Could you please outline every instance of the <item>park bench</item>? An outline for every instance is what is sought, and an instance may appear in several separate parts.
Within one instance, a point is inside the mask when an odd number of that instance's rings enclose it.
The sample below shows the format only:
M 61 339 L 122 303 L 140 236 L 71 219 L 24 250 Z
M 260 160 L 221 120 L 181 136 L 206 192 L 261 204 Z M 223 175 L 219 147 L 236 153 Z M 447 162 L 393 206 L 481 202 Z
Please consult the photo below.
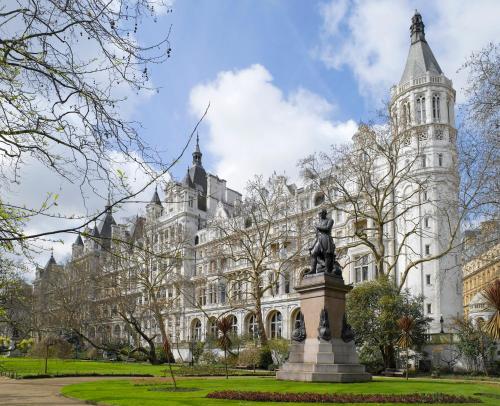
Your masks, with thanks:
M 405 373 L 404 370 L 398 369 L 392 369 L 388 368 L 382 372 L 382 375 L 391 377 L 403 377 Z

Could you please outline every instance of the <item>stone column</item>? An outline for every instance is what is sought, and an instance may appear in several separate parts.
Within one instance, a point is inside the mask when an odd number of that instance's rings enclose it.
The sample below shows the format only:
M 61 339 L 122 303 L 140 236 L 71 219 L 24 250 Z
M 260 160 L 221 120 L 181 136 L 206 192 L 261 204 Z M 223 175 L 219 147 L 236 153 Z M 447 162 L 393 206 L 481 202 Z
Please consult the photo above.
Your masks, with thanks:
M 277 379 L 284 380 L 336 382 L 362 382 L 371 380 L 371 375 L 365 372 L 364 366 L 359 363 L 354 343 L 349 334 L 350 330 L 344 321 L 345 307 L 345 296 L 353 287 L 345 285 L 341 277 L 322 273 L 320 274 L 306 275 L 301 282 L 295 289 L 300 295 L 300 306 L 303 314 L 306 333 L 305 339 L 301 342 L 293 342 L 290 347 L 289 359 L 277 373 Z M 320 318 L 324 308 L 327 314 L 327 323 L 323 323 L 323 333 L 325 332 L 325 324 L 330 329 L 328 334 L 319 334 Z

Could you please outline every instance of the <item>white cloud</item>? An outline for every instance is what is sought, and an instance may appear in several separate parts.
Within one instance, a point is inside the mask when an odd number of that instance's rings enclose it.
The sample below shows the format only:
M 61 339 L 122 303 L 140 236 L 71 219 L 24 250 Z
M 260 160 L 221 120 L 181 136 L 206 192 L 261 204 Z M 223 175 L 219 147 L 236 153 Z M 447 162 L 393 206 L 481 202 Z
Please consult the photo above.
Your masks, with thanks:
M 91 218 L 103 210 L 107 200 L 108 186 L 104 180 L 92 182 L 93 190 L 86 183 L 80 190 L 80 185 L 66 181 L 62 178 L 57 176 L 45 166 L 35 160 L 30 160 L 20 169 L 20 186 L 5 191 L 3 196 L 12 204 L 33 208 L 40 207 L 48 193 L 58 194 L 57 206 L 50 210 L 50 214 L 62 216 L 58 218 L 37 215 L 29 220 L 24 231 L 27 236 L 49 231 L 78 226 L 85 221 L 79 217 Z M 137 163 L 119 152 L 111 151 L 109 164 L 110 172 L 116 173 L 117 169 L 123 170 L 130 192 L 136 193 L 152 180 L 151 176 L 143 170 L 140 163 L 144 164 L 137 154 L 132 153 Z M 40 265 L 44 265 L 49 256 L 48 249 L 53 248 L 56 260 L 60 263 L 69 258 L 71 251 L 71 246 L 77 235 L 70 233 L 60 233 L 35 241 L 35 246 L 43 249 L 41 253 L 34 255 L 34 260 Z M 123 203 L 114 209 L 114 217 L 117 222 L 124 222 L 125 219 L 144 212 L 145 204 L 150 201 L 156 184 L 152 184 L 128 202 Z M 111 199 L 113 203 L 125 194 L 125 190 L 115 190 L 112 193 Z M 170 179 L 168 172 L 158 182 L 160 197 L 162 197 L 160 184 Z M 72 215 L 75 219 L 71 220 Z
M 274 171 L 288 174 L 292 179 L 296 179 L 298 174 L 297 161 L 315 151 L 327 148 L 334 143 L 340 143 L 349 140 L 356 128 L 356 123 L 350 120 L 346 122 L 334 122 L 331 117 L 336 107 L 324 98 L 305 89 L 298 89 L 287 96 L 273 84 L 271 74 L 261 65 L 257 64 L 241 70 L 220 72 L 213 82 L 201 84 L 192 89 L 190 97 L 191 111 L 198 116 L 203 113 L 208 101 L 212 104 L 205 120 L 209 131 L 209 150 L 215 157 L 217 174 L 228 180 L 228 186 L 242 190 L 246 183 L 254 174 L 270 175 Z
M 369 102 L 382 100 L 392 85 L 398 82 L 402 74 L 409 46 L 409 28 L 415 8 L 421 13 L 424 21 L 427 40 L 446 76 L 453 80 L 459 102 L 463 100 L 461 90 L 465 84 L 466 78 L 465 72 L 456 73 L 471 53 L 500 38 L 500 25 L 497 20 L 500 10 L 500 2 L 493 0 L 463 1 L 449 0 L 436 1 L 382 0 L 356 0 L 347 7 L 345 1 L 333 0 L 319 9 L 324 22 L 322 30 L 321 44 L 316 51 L 320 58 L 329 66 L 335 69 L 346 67 L 352 70 L 358 82 L 360 92 Z

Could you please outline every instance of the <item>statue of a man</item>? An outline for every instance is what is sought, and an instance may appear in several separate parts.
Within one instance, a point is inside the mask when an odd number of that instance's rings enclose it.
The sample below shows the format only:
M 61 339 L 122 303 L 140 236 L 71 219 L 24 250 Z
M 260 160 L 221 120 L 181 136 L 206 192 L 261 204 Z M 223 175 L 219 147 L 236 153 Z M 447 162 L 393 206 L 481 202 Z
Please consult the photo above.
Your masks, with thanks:
M 316 239 L 313 245 L 310 249 L 311 261 L 311 268 L 308 274 L 323 273 L 332 273 L 335 260 L 335 245 L 331 236 L 331 231 L 333 224 L 333 220 L 328 218 L 327 217 L 327 211 L 323 208 L 319 213 L 319 219 L 316 225 Z

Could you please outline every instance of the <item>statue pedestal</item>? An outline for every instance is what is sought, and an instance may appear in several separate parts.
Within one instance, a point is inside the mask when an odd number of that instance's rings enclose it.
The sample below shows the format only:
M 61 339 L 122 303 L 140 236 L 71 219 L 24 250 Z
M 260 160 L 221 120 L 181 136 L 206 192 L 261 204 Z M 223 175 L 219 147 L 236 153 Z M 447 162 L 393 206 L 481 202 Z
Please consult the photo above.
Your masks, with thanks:
M 343 319 L 345 308 L 345 295 L 353 288 L 344 284 L 342 278 L 325 274 L 305 275 L 300 285 L 294 288 L 300 295 L 301 310 L 304 317 L 306 332 L 306 339 L 300 343 L 294 342 L 290 347 L 290 354 L 288 360 L 277 373 L 277 379 L 284 380 L 330 382 L 363 382 L 371 380 L 371 375 L 365 372 L 365 367 L 359 363 L 354 341 L 346 342 L 342 339 Z M 318 339 L 318 328 L 320 324 L 320 316 L 322 309 L 327 309 L 331 340 Z

